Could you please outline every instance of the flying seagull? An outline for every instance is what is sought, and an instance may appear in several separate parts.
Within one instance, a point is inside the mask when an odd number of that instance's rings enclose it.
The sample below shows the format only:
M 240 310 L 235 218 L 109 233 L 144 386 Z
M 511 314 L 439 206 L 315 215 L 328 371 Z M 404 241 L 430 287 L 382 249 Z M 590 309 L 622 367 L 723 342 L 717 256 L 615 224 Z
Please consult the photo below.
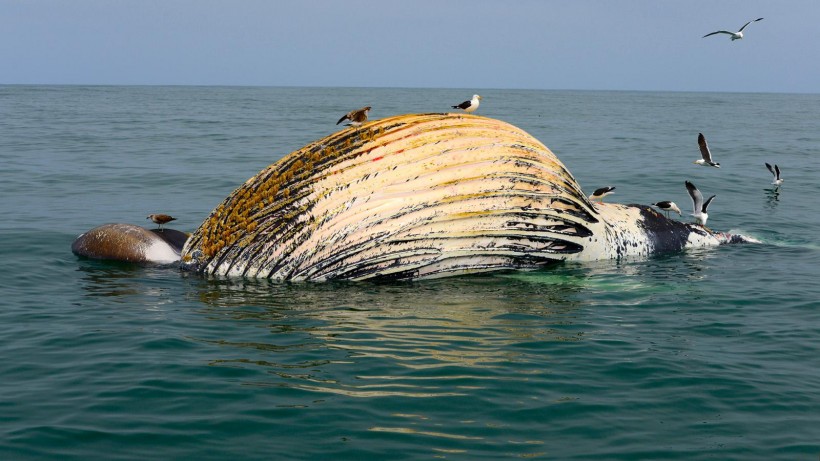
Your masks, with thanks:
M 681 211 L 675 203 L 671 201 L 662 201 L 651 204 L 657 207 L 666 213 L 667 219 L 669 215 L 669 211 L 674 211 L 681 215 L 682 215 Z
M 771 164 L 765 163 L 767 169 L 771 172 L 773 176 L 773 180 L 772 185 L 779 186 L 783 183 L 783 179 L 781 178 L 779 166 L 775 164 L 773 168 Z
M 729 34 L 732 41 L 742 39 L 744 35 L 743 36 L 743 31 L 750 23 L 759 21 L 765 19 L 761 17 L 752 21 L 750 21 L 743 25 L 737 32 L 733 32 L 724 30 L 720 30 L 704 35 L 703 38 L 717 34 Z
M 471 113 L 478 109 L 482 97 L 478 94 L 474 94 L 471 100 L 465 101 L 457 105 L 452 106 L 452 108 L 457 109 L 463 109 L 466 113 Z
M 712 200 L 717 196 L 713 195 L 704 202 L 703 200 L 703 196 L 694 184 L 689 181 L 684 181 L 689 194 L 691 196 L 693 204 L 693 215 L 701 226 L 705 227 L 708 218 L 707 209 Z
M 336 125 L 340 124 L 343 120 L 350 120 L 350 125 L 354 126 L 358 126 L 367 121 L 368 116 L 371 106 L 367 106 L 360 109 L 351 111 L 344 115 L 337 121 Z
M 159 230 L 162 230 L 163 225 L 177 219 L 167 214 L 149 214 L 146 219 L 150 219 L 153 222 L 159 226 Z
M 603 198 L 611 193 L 616 188 L 613 186 L 607 186 L 595 190 L 589 197 L 590 201 L 598 200 L 603 202 Z
M 710 166 L 720 168 L 720 164 L 713 161 L 712 156 L 705 138 L 703 134 L 699 132 L 698 142 L 702 158 L 693 162 L 693 163 L 704 166 Z

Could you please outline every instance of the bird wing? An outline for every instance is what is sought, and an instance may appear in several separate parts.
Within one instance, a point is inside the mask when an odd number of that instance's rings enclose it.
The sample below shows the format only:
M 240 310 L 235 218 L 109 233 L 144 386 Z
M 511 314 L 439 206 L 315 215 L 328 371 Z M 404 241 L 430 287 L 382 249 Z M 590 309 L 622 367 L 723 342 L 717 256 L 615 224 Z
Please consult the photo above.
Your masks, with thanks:
M 340 124 L 343 121 L 347 119 L 350 119 L 351 113 L 349 113 L 343 116 L 337 121 L 336 125 Z
M 761 20 L 765 18 L 759 18 L 752 21 L 750 21 L 743 25 L 744 26 L 740 28 L 738 32 L 742 32 L 751 22 L 756 22 Z
M 451 106 L 454 108 L 466 109 L 471 106 L 471 100 L 466 100 L 468 101 L 465 101 L 456 106 Z
M 775 178 L 776 179 L 778 175 L 770 164 L 766 163 L 765 164 L 767 168 Z
M 671 206 L 671 202 L 669 201 L 661 201 L 654 204 L 654 205 L 659 207 L 660 208 L 668 208 Z
M 709 148 L 705 138 L 703 134 L 699 132 L 698 142 L 701 154 L 704 161 L 708 163 L 713 163 Z
M 351 113 L 349 118 L 353 121 L 358 122 L 363 122 L 367 120 L 367 113 L 368 109 L 366 108 L 362 108 Z
M 695 213 L 702 209 L 703 197 L 701 193 L 694 184 L 686 180 L 685 184 L 688 192 L 692 200 Z
M 707 209 L 711 202 L 716 196 L 717 195 L 713 195 L 703 203 L 702 209 L 702 213 L 706 213 L 707 211 Z
M 711 36 L 717 34 L 726 34 L 733 35 L 736 33 L 729 31 L 723 30 L 719 30 L 705 35 L 701 38 L 707 38 L 705 37 Z
M 613 186 L 607 186 L 600 188 L 596 189 L 593 193 L 594 196 L 597 196 L 602 195 L 615 189 L 615 187 Z
M 158 224 L 164 224 L 168 222 L 176 220 L 176 218 L 166 214 L 152 214 L 147 217 L 147 218 Z
M 778 166 L 779 165 L 775 165 L 775 173 L 776 180 L 780 180 L 780 170 Z

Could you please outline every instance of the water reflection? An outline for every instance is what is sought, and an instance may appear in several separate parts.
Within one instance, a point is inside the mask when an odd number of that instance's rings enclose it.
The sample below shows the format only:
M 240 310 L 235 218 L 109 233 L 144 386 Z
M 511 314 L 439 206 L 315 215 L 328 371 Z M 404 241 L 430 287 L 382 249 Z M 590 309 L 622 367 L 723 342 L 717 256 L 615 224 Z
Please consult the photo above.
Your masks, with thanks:
M 767 208 L 774 209 L 779 205 L 780 190 L 779 186 L 774 188 L 766 189 L 766 204 Z
M 172 294 L 173 286 L 177 284 L 176 268 L 169 266 L 145 266 L 120 262 L 79 259 L 77 271 L 80 275 L 80 285 L 88 298 L 121 304 L 125 303 L 149 311 L 162 311 L 166 305 L 173 304 L 175 300 Z
M 400 284 L 331 283 L 317 284 L 288 284 L 248 279 L 208 280 L 192 285 L 193 294 L 204 306 L 201 311 L 206 317 L 220 324 L 219 335 L 199 340 L 215 345 L 220 356 L 212 361 L 213 366 L 264 367 L 268 377 L 252 383 L 258 385 L 283 385 L 305 391 L 361 397 L 400 396 L 417 398 L 461 394 L 489 379 L 499 380 L 512 379 L 510 375 L 540 373 L 539 365 L 557 344 L 583 340 L 587 332 L 578 319 L 576 292 L 581 288 L 568 277 L 558 285 L 532 283 L 512 278 L 486 276 Z
M 714 252 L 703 251 L 645 260 L 566 265 L 548 270 L 445 279 L 412 283 L 347 283 L 291 284 L 249 279 L 206 279 L 184 275 L 190 283 L 186 297 L 198 300 L 201 314 L 214 324 L 211 334 L 196 338 L 214 347 L 212 365 L 256 370 L 248 385 L 287 387 L 304 392 L 367 398 L 394 396 L 417 398 L 450 395 L 469 395 L 474 389 L 548 378 L 550 362 L 575 353 L 573 345 L 636 320 L 609 315 L 606 325 L 587 318 L 588 309 L 640 305 L 662 296 L 676 297 L 703 274 L 704 266 Z
M 78 259 L 78 266 L 77 270 L 81 275 L 81 283 L 88 296 L 97 297 L 123 297 L 142 294 L 145 288 L 135 281 L 144 275 L 145 268 L 136 264 L 113 261 L 101 261 L 85 259 Z

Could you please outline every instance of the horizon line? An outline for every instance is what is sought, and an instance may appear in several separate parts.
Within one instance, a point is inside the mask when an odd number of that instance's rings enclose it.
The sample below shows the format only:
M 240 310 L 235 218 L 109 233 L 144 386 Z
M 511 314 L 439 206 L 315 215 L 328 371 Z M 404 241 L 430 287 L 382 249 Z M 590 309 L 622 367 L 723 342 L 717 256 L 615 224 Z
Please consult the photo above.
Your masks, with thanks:
M 497 91 L 547 91 L 614 92 L 679 93 L 720 93 L 743 94 L 778 94 L 811 95 L 820 94 L 820 92 L 805 92 L 769 90 L 765 91 L 739 90 L 681 90 L 659 89 L 619 89 L 573 88 L 536 88 L 514 87 L 505 88 L 495 87 L 415 86 L 346 86 L 267 84 L 204 84 L 188 83 L 184 84 L 174 83 L 6 83 L 0 82 L 0 86 L 33 86 L 54 87 L 63 86 L 86 87 L 187 87 L 242 88 L 307 88 L 330 89 L 369 89 L 454 90 L 482 91 L 486 90 Z

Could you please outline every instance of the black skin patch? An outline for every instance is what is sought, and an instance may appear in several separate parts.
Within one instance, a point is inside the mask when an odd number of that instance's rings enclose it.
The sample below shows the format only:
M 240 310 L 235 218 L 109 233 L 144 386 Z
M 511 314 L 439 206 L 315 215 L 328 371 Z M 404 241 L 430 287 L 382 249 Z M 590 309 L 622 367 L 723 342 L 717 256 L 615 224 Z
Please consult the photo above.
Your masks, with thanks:
M 638 208 L 643 219 L 640 223 L 641 227 L 645 230 L 647 237 L 650 241 L 656 254 L 681 251 L 684 248 L 689 236 L 693 231 L 689 225 L 680 221 L 666 218 L 664 214 L 660 213 L 649 206 L 643 205 L 631 204 L 626 206 Z
M 161 238 L 178 252 L 181 252 L 184 245 L 188 238 L 188 235 L 180 231 L 175 230 L 173 229 L 167 228 L 160 231 L 154 228 L 149 230 L 154 233 Z

